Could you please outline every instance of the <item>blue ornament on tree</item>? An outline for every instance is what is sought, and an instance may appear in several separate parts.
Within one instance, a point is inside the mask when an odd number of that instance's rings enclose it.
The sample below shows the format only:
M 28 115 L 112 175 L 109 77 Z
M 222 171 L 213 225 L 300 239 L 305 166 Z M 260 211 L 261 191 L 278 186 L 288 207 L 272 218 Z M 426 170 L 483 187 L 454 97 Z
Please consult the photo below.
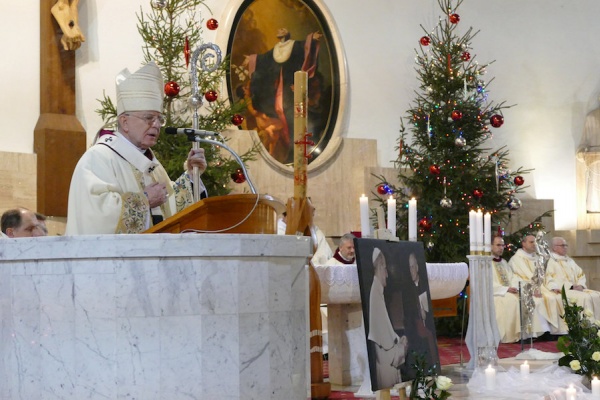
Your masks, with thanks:
M 521 207 L 522 203 L 521 200 L 513 196 L 511 196 L 507 203 L 507 207 L 512 211 L 517 210 Z
M 377 188 L 377 190 L 378 194 L 383 195 L 389 194 L 393 194 L 393 190 L 390 188 L 388 184 L 380 184 Z

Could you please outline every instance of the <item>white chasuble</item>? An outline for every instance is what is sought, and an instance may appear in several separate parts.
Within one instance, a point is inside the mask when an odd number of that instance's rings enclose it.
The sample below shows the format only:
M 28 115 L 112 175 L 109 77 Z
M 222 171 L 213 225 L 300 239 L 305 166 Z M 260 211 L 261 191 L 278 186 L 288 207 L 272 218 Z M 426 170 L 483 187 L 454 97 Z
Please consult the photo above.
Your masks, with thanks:
M 105 135 L 80 158 L 73 175 L 69 195 L 66 235 L 133 233 L 139 233 L 151 227 L 152 214 L 168 218 L 192 203 L 192 190 L 190 180 L 184 174 L 175 183 L 171 182 L 165 170 L 153 155 L 151 160 L 120 134 L 116 131 L 115 135 Z M 167 184 L 168 200 L 161 206 L 151 210 L 143 188 L 154 182 Z

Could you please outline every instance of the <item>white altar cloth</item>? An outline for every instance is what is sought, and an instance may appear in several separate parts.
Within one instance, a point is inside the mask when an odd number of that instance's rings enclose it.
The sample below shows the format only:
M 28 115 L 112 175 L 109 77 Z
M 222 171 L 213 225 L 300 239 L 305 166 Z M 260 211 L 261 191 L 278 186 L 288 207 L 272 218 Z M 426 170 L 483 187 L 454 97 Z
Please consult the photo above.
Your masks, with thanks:
M 315 268 L 320 280 L 321 292 L 321 303 L 326 304 L 348 304 L 361 302 L 357 268 L 356 264 L 348 265 L 329 265 L 315 266 Z M 449 298 L 458 295 L 465 285 L 468 277 L 468 267 L 466 263 L 426 263 L 431 299 L 433 300 Z
M 266 235 L 155 234 L 151 235 L 115 235 L 0 239 L 0 400 L 40 400 L 123 399 L 154 400 L 177 399 L 229 400 L 252 399 L 306 399 L 309 395 L 307 313 L 308 287 L 306 261 L 310 248 L 309 237 Z

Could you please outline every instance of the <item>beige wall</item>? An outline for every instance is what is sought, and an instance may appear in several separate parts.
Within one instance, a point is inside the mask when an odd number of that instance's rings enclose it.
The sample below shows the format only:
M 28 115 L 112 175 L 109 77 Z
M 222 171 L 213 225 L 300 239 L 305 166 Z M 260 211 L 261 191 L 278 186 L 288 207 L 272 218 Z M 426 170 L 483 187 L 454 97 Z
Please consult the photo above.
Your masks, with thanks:
M 6 152 L 0 152 L 0 214 L 9 209 L 17 207 L 24 207 L 32 210 L 36 210 L 36 166 L 37 158 L 35 154 L 30 154 Z M 60 235 L 64 234 L 66 219 L 50 216 L 48 216 L 47 225 L 50 235 Z

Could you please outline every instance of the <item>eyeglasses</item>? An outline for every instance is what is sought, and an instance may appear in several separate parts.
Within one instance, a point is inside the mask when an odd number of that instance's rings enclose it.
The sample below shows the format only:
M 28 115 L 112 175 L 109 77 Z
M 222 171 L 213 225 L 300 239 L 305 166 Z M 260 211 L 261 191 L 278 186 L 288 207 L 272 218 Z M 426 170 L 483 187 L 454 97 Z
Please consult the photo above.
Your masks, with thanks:
M 166 120 L 164 116 L 165 115 L 160 114 L 156 115 L 147 114 L 142 116 L 140 116 L 133 114 L 126 114 L 124 115 L 131 116 L 132 116 L 142 120 L 146 122 L 148 126 L 152 126 L 156 121 L 158 121 L 161 127 L 165 126 Z
M 556 246 L 560 247 L 569 247 L 569 245 L 567 244 L 560 244 Z

